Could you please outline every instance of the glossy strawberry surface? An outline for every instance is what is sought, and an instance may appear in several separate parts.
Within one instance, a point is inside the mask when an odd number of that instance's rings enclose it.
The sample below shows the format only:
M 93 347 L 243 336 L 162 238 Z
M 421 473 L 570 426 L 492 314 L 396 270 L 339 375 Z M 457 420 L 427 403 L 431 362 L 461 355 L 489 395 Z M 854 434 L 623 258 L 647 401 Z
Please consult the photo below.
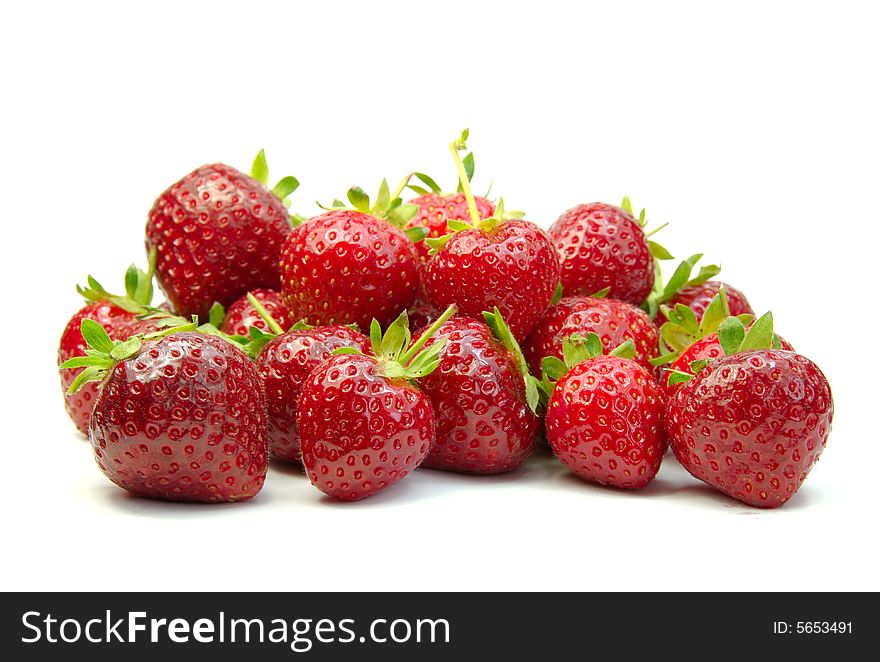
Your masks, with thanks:
M 354 347 L 365 353 L 370 352 L 370 343 L 367 337 L 345 326 L 338 325 L 291 331 L 278 336 L 264 347 L 257 359 L 257 365 L 265 386 L 268 409 L 268 420 L 267 429 L 270 454 L 287 461 L 297 463 L 301 462 L 300 437 L 296 422 L 297 405 L 300 392 L 310 373 L 332 356 L 333 350 L 342 347 Z
M 757 350 L 732 355 L 713 361 L 693 379 L 677 390 L 669 401 L 665 415 L 670 445 L 677 459 L 692 475 L 732 497 L 752 506 L 770 508 L 781 506 L 796 493 L 826 445 L 833 414 L 832 394 L 826 378 L 812 361 L 793 352 L 781 350 Z
M 227 308 L 221 330 L 231 335 L 247 336 L 251 327 L 255 327 L 268 332 L 267 325 L 260 314 L 247 299 L 247 294 L 234 302 Z M 280 291 L 268 289 L 257 289 L 250 292 L 262 305 L 282 329 L 288 329 L 299 320 L 293 319 Z
M 619 299 L 637 305 L 645 301 L 652 289 L 654 281 L 654 265 L 645 234 L 637 221 L 626 210 L 604 203 L 589 203 L 579 205 L 563 213 L 549 229 L 548 234 L 558 252 L 561 266 L 561 280 L 565 293 L 589 295 L 610 287 L 608 298 Z
M 635 360 L 649 370 L 653 369 L 648 360 L 658 355 L 658 333 L 657 328 L 646 313 L 632 305 L 621 301 L 583 296 L 567 296 L 550 307 L 523 345 L 523 353 L 533 374 L 540 377 L 542 359 L 550 355 L 563 359 L 562 348 L 563 340 L 573 334 L 585 336 L 592 332 L 600 336 L 605 354 L 609 352 L 625 341 L 632 340 L 636 346 Z
M 59 366 L 69 359 L 85 355 L 87 347 L 80 330 L 82 319 L 90 319 L 99 322 L 114 340 L 123 340 L 128 337 L 127 328 L 136 318 L 134 314 L 126 311 L 106 301 L 98 301 L 84 306 L 69 320 L 62 334 L 57 354 L 57 361 L 62 390 L 65 400 L 65 407 L 69 416 L 79 430 L 84 434 L 88 434 L 89 419 L 100 390 L 100 384 L 96 382 L 87 382 L 78 392 L 67 396 L 67 391 L 77 375 L 84 369 L 63 369 Z
M 350 210 L 334 210 L 311 219 L 294 229 L 285 245 L 281 255 L 282 291 L 293 318 L 317 325 L 355 323 L 365 331 L 374 317 L 385 327 L 416 299 L 419 280 L 419 262 L 415 247 L 402 231 L 370 215 Z
M 98 466 L 114 483 L 138 496 L 181 501 L 232 501 L 252 498 L 261 490 L 267 470 L 266 404 L 262 383 L 256 367 L 245 354 L 220 337 L 196 333 L 177 333 L 145 344 L 139 354 L 116 365 L 105 381 L 90 422 L 90 436 Z
M 739 290 L 719 281 L 707 281 L 701 284 L 685 288 L 676 294 L 667 304 L 670 308 L 674 308 L 677 304 L 683 304 L 693 310 L 698 320 L 702 319 L 707 307 L 719 292 L 722 286 L 725 290 L 731 315 L 754 314 L 753 310 L 744 294 Z M 664 321 L 661 314 L 658 318 L 660 324 Z
M 558 258 L 546 234 L 535 224 L 521 219 L 501 222 L 494 230 L 470 229 L 456 233 L 426 265 L 424 286 L 430 303 L 442 311 L 454 303 L 462 315 L 479 319 L 484 311 L 491 311 L 497 306 L 518 341 L 522 341 L 535 326 L 546 311 L 558 283 L 559 275 Z
M 428 325 L 439 317 L 442 311 L 439 311 L 432 305 L 420 296 L 407 310 L 410 328 L 416 330 L 420 329 Z
M 157 248 L 156 276 L 175 312 L 186 317 L 195 313 L 205 322 L 210 306 L 216 301 L 226 306 L 253 289 L 279 287 L 278 260 L 283 242 L 290 231 L 289 215 L 283 203 L 262 184 L 233 168 L 222 164 L 201 166 L 170 187 L 158 197 L 149 214 L 146 230 L 146 246 Z
M 696 341 L 681 354 L 667 369 L 662 371 L 661 386 L 668 397 L 681 387 L 682 383 L 669 384 L 669 370 L 674 370 L 680 372 L 691 373 L 691 363 L 695 361 L 717 359 L 724 356 L 724 352 L 718 338 L 717 334 L 711 334 Z M 784 339 L 780 337 L 781 350 L 795 351 L 793 347 Z
M 410 200 L 407 204 L 417 205 L 419 209 L 417 215 L 408 222 L 407 227 L 416 227 L 421 226 L 428 229 L 428 234 L 426 238 L 435 238 L 445 235 L 448 231 L 448 221 L 455 220 L 470 223 L 471 219 L 466 198 L 463 192 L 445 195 L 434 193 L 429 193 Z M 475 203 L 479 217 L 483 219 L 491 217 L 495 211 L 495 205 L 490 201 L 484 198 L 475 196 Z M 430 247 L 425 242 L 420 242 L 416 244 L 420 258 L 424 263 L 429 259 Z
M 651 482 L 659 469 L 667 444 L 663 423 L 664 399 L 661 389 L 645 368 L 632 361 L 614 356 L 602 356 L 576 365 L 556 384 L 548 403 L 545 422 L 547 438 L 555 455 L 580 478 L 605 485 L 629 489 L 641 488 Z
M 376 360 L 370 357 L 351 355 L 333 357 L 312 372 L 302 389 L 298 404 L 297 422 L 300 433 L 303 462 L 308 476 L 314 485 L 327 494 L 342 500 L 357 500 L 376 494 L 401 480 L 422 463 L 434 441 L 435 425 L 431 402 L 425 394 L 405 380 L 393 380 L 381 375 Z
M 436 418 L 436 439 L 423 465 L 432 468 L 479 474 L 501 473 L 518 467 L 532 452 L 541 421 L 529 408 L 526 402 L 523 376 L 517 368 L 514 358 L 483 322 L 463 317 L 455 317 L 442 325 L 427 343 L 428 348 L 441 337 L 446 337 L 446 343 L 440 355 L 440 364 L 436 370 L 419 381 L 419 386 L 430 398 Z

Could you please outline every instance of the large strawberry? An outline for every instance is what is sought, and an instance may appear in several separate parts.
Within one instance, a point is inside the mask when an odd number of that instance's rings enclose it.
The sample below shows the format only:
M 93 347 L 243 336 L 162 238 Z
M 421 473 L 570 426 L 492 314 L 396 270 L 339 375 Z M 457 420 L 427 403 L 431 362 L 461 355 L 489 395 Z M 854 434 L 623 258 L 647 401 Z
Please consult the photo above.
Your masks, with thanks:
M 142 338 L 136 335 L 122 343 L 113 341 L 99 323 L 86 319 L 80 328 L 91 350 L 90 355 L 69 360 L 65 366 L 86 368 L 71 385 L 72 391 L 87 380 L 102 380 L 102 386 L 89 424 L 89 433 L 98 466 L 110 480 L 135 495 L 177 501 L 233 501 L 252 498 L 261 490 L 267 470 L 266 403 L 260 376 L 253 362 L 231 343 L 218 336 L 193 332 L 195 322 L 183 331 L 174 329 Z
M 415 212 L 415 208 L 402 206 L 398 193 L 393 198 L 384 180 L 376 203 L 371 207 L 368 195 L 356 186 L 349 190 L 349 199 L 355 209 L 343 208 L 343 203 L 338 201 L 326 213 L 308 220 L 292 231 L 281 252 L 282 292 L 293 318 L 315 325 L 340 324 L 355 324 L 366 330 L 375 318 L 385 327 L 416 300 L 419 282 L 419 262 L 413 239 L 424 235 L 424 231 L 406 233 L 397 226 Z
M 419 194 L 416 198 L 409 200 L 408 204 L 418 206 L 418 212 L 408 223 L 408 227 L 423 227 L 428 230 L 426 238 L 436 239 L 449 233 L 448 221 L 453 221 L 469 223 L 470 213 L 467 198 L 460 183 L 456 192 L 444 192 L 432 177 L 418 172 L 414 174 L 427 188 L 409 182 L 408 187 Z M 490 218 L 496 210 L 494 203 L 484 197 L 474 196 L 474 202 L 478 216 L 482 219 Z M 468 182 L 472 180 L 474 169 L 474 160 L 473 153 L 468 153 L 462 160 Z M 419 241 L 417 248 L 423 263 L 428 261 L 430 254 L 430 245 Z
M 85 356 L 88 346 L 81 332 L 81 324 L 84 319 L 94 320 L 104 327 L 113 340 L 123 340 L 129 337 L 132 323 L 137 322 L 138 316 L 149 312 L 153 294 L 152 279 L 155 257 L 152 253 L 147 273 L 134 266 L 130 265 L 125 277 L 126 295 L 115 295 L 106 291 L 103 286 L 89 275 L 87 287 L 77 287 L 78 291 L 88 303 L 71 317 L 62 334 L 57 354 L 57 361 L 62 390 L 65 395 L 65 407 L 70 418 L 83 434 L 87 434 L 90 415 L 99 392 L 99 384 L 91 382 L 74 393 L 68 393 L 70 386 L 82 369 L 64 369 L 62 364 L 72 358 Z
M 261 149 L 249 176 L 229 166 L 219 163 L 200 167 L 174 184 L 158 197 L 150 212 L 146 228 L 146 246 L 157 250 L 157 278 L 173 309 L 182 316 L 196 315 L 205 320 L 214 301 L 225 306 L 252 290 L 259 288 L 277 288 L 280 280 L 278 261 L 283 243 L 290 231 L 291 220 L 285 205 L 286 198 L 299 186 L 295 177 L 285 177 L 272 189 L 267 188 L 268 174 L 264 155 Z
M 435 436 L 435 420 L 429 398 L 413 383 L 436 369 L 444 342 L 437 342 L 427 349 L 420 351 L 436 330 L 455 312 L 451 307 L 412 345 L 405 312 L 382 335 L 377 321 L 371 324 L 371 342 L 374 356 L 352 353 L 334 356 L 311 373 L 300 393 L 297 417 L 304 466 L 312 484 L 327 494 L 343 500 L 355 500 L 371 496 L 398 482 L 421 464 L 433 444 Z M 358 351 L 350 349 L 335 349 L 336 353 Z
M 432 468 L 479 474 L 491 474 L 509 471 L 522 464 L 531 452 L 540 427 L 540 420 L 536 413 L 539 395 L 535 378 L 530 375 L 518 345 L 497 310 L 485 314 L 485 322 L 465 317 L 454 317 L 438 328 L 437 335 L 424 346 L 429 347 L 445 338 L 438 369 L 420 380 L 419 385 L 431 400 L 436 418 L 436 440 L 422 466 Z
M 731 316 L 719 327 L 718 335 L 725 354 L 722 358 L 699 362 L 693 366 L 697 376 L 675 375 L 676 379 L 687 380 L 669 399 L 665 421 L 671 447 L 677 459 L 692 475 L 732 497 L 752 506 L 769 508 L 781 506 L 796 493 L 826 445 L 833 414 L 832 394 L 825 376 L 812 361 L 794 352 L 772 347 L 778 344 L 772 331 L 772 316 L 768 313 L 746 330 L 740 320 Z
M 602 356 L 602 342 L 594 332 L 585 337 L 576 335 L 564 340 L 564 360 L 551 356 L 544 360 L 545 389 L 549 394 L 546 413 L 546 436 L 555 455 L 580 478 L 605 485 L 629 489 L 642 488 L 652 481 L 659 469 L 667 444 L 663 423 L 664 397 L 661 389 L 647 369 L 630 359 L 634 350 L 632 341 L 628 341 L 606 356 Z
M 646 313 L 640 309 L 623 301 L 587 296 L 567 296 L 551 306 L 536 327 L 529 335 L 524 344 L 523 351 L 532 373 L 537 376 L 541 374 L 541 362 L 547 355 L 563 359 L 563 341 L 572 334 L 587 335 L 592 332 L 598 334 L 606 353 L 628 340 L 633 341 L 635 348 L 634 360 L 651 370 L 650 360 L 658 355 L 658 330 Z
M 452 233 L 427 242 L 437 251 L 426 264 L 424 286 L 430 303 L 441 309 L 454 304 L 463 315 L 478 318 L 483 312 L 498 308 L 518 341 L 522 341 L 538 322 L 550 303 L 559 280 L 559 261 L 545 232 L 535 224 L 521 219 L 509 219 L 504 213 L 502 200 L 491 218 L 481 220 L 458 151 L 465 148 L 468 134 L 466 129 L 459 140 L 452 141 L 450 148 L 459 170 L 460 181 L 468 202 L 471 224 L 449 221 Z
M 656 318 L 659 325 L 665 321 L 657 316 L 660 306 L 665 305 L 671 309 L 680 304 L 692 309 L 699 321 L 714 298 L 724 289 L 731 315 L 753 315 L 754 311 L 743 293 L 720 281 L 710 280 L 720 272 L 720 267 L 714 264 L 702 266 L 696 275 L 692 275 L 693 269 L 703 254 L 695 254 L 680 263 L 668 281 L 664 283 L 658 268 L 654 289 L 649 297 L 645 306 L 652 318 Z
M 603 203 L 581 204 L 563 213 L 547 231 L 558 253 L 561 266 L 561 282 L 565 294 L 590 294 L 608 288 L 608 297 L 641 305 L 653 290 L 655 273 L 654 259 L 668 259 L 672 257 L 663 247 L 648 239 L 651 233 L 645 234 L 645 210 L 636 219 L 628 199 L 624 198 L 621 207 Z

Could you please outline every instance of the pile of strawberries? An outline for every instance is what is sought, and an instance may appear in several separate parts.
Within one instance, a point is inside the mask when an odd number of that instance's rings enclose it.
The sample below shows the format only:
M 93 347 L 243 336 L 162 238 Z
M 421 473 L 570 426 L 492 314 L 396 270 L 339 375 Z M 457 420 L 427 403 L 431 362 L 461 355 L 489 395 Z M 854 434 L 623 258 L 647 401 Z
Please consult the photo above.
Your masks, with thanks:
M 271 457 L 301 465 L 316 488 L 341 500 L 355 500 L 379 493 L 420 467 L 476 474 L 510 472 L 526 461 L 543 436 L 558 459 L 583 480 L 623 489 L 640 489 L 653 481 L 670 446 L 676 460 L 697 479 L 745 503 L 760 507 L 780 507 L 798 490 L 827 442 L 833 410 L 830 387 L 820 369 L 774 332 L 771 313 L 756 317 L 743 293 L 714 279 L 720 270 L 712 264 L 694 272 L 701 255 L 689 256 L 664 281 L 657 262 L 673 257 L 646 232 L 645 212 L 635 216 L 630 204 L 583 203 L 563 213 L 547 232 L 502 204 L 472 194 L 473 155 L 466 152 L 467 130 L 449 146 L 458 172 L 457 190 L 445 193 L 429 176 L 414 172 L 392 190 L 384 180 L 374 201 L 357 186 L 310 219 L 288 212 L 288 197 L 299 183 L 287 176 L 270 189 L 265 156 L 260 151 L 249 176 L 223 164 L 201 166 L 160 194 L 149 213 L 146 227 L 147 271 L 129 267 L 123 295 L 110 293 L 92 277 L 78 290 L 88 304 L 72 317 L 61 338 L 58 361 L 68 414 L 89 437 L 98 465 L 108 478 L 135 495 L 181 501 L 231 501 L 252 498 L 263 486 Z M 154 278 L 166 296 L 166 304 L 152 305 Z

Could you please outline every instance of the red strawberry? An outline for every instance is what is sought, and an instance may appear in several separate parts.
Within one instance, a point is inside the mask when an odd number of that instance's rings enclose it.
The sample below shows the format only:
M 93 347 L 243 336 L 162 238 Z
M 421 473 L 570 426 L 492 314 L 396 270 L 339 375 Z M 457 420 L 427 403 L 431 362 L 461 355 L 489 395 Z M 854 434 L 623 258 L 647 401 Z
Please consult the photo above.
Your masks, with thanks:
M 642 488 L 652 481 L 659 469 L 667 444 L 663 423 L 664 396 L 661 389 L 644 367 L 623 356 L 632 354 L 633 348 L 631 340 L 607 356 L 601 356 L 602 342 L 594 332 L 586 337 L 572 336 L 565 340 L 565 362 L 553 356 L 544 360 L 544 366 L 548 385 L 550 379 L 557 380 L 549 396 L 545 420 L 547 438 L 555 455 L 580 478 L 605 485 L 629 489 Z
M 142 343 L 137 335 L 123 343 L 113 342 L 99 324 L 85 319 L 81 330 L 94 354 L 68 362 L 85 367 L 85 379 L 103 379 L 103 384 L 90 421 L 90 437 L 99 467 L 112 482 L 138 496 L 181 501 L 232 501 L 250 498 L 260 492 L 267 470 L 266 403 L 260 377 L 254 364 L 232 344 L 218 336 L 181 331 Z
M 375 357 L 356 354 L 334 356 L 311 373 L 300 393 L 297 417 L 304 467 L 312 483 L 326 494 L 345 500 L 356 500 L 373 495 L 396 483 L 421 464 L 435 440 L 435 422 L 430 400 L 413 382 L 437 368 L 437 356 L 444 344 L 440 342 L 417 354 L 436 329 L 455 312 L 451 308 L 411 347 L 405 312 L 394 322 L 382 338 L 378 322 L 371 324 L 371 340 Z
M 423 173 L 416 172 L 412 174 L 428 188 L 408 182 L 407 186 L 420 195 L 407 203 L 418 207 L 418 213 L 407 223 L 408 227 L 422 227 L 428 230 L 426 238 L 439 238 L 449 233 L 448 220 L 470 223 L 470 214 L 467 198 L 460 184 L 457 191 L 453 193 L 443 192 L 434 179 Z M 474 201 L 479 219 L 489 219 L 496 210 L 494 203 L 484 197 L 474 196 Z M 473 153 L 469 153 L 461 160 L 468 180 L 472 180 L 474 172 L 474 160 Z M 425 242 L 418 242 L 417 247 L 422 262 L 426 263 L 430 255 L 430 248 Z
M 604 350 L 608 352 L 628 340 L 632 340 L 635 346 L 634 360 L 652 371 L 650 360 L 658 355 L 658 330 L 646 313 L 638 308 L 622 301 L 586 296 L 563 297 L 559 302 L 551 306 L 526 340 L 523 351 L 533 375 L 541 375 L 541 363 L 544 357 L 553 356 L 563 359 L 563 340 L 572 334 L 587 335 L 593 331 L 600 337 Z
M 282 291 L 293 317 L 317 325 L 354 323 L 366 330 L 372 319 L 377 319 L 384 327 L 415 301 L 418 288 L 418 257 L 413 243 L 403 231 L 385 221 L 363 212 L 343 209 L 335 209 L 307 221 L 293 230 L 281 253 Z
M 146 228 L 146 246 L 158 252 L 157 273 L 159 282 L 174 310 L 182 316 L 196 315 L 206 320 L 211 305 L 216 301 L 226 306 L 254 288 L 277 288 L 280 278 L 278 260 L 283 243 L 290 231 L 290 219 L 284 200 L 299 186 L 295 178 L 285 177 L 271 190 L 267 189 L 268 174 L 264 154 L 260 151 L 250 177 L 225 164 L 206 165 L 197 169 L 167 189 L 156 201 L 150 212 Z
M 133 265 L 129 267 L 125 277 L 126 296 L 109 294 L 93 277 L 89 276 L 87 287 L 77 287 L 78 292 L 89 303 L 72 316 L 62 333 L 57 355 L 57 362 L 67 413 L 81 432 L 87 435 L 90 414 L 99 393 L 99 384 L 92 382 L 87 383 L 75 393 L 68 394 L 69 387 L 83 368 L 65 369 L 60 366 L 71 358 L 85 356 L 87 345 L 80 330 L 83 319 L 94 320 L 105 328 L 113 340 L 123 340 L 129 337 L 130 326 L 137 321 L 137 316 L 148 312 L 153 293 L 152 278 L 155 256 L 153 253 L 147 273 Z
M 412 329 L 419 330 L 425 327 L 438 318 L 441 313 L 436 308 L 421 297 L 417 297 L 416 301 L 407 310 L 410 325 Z
M 656 316 L 661 305 L 674 309 L 679 303 L 691 309 L 699 322 L 714 298 L 723 290 L 726 294 L 729 313 L 736 316 L 743 315 L 753 315 L 754 311 L 743 293 L 717 280 L 709 280 L 720 272 L 720 267 L 716 265 L 703 265 L 696 276 L 692 276 L 693 269 L 703 254 L 695 254 L 680 263 L 667 283 L 663 283 L 659 271 L 655 283 L 654 291 L 649 298 L 646 306 L 651 317 L 658 319 L 658 326 L 665 322 L 664 318 Z
M 454 317 L 437 329 L 440 338 L 445 338 L 445 345 L 439 355 L 440 363 L 437 370 L 420 380 L 419 386 L 430 398 L 436 418 L 436 440 L 422 466 L 433 468 L 480 474 L 491 474 L 509 471 L 522 464 L 531 452 L 540 426 L 540 418 L 534 413 L 538 403 L 538 393 L 534 378 L 530 376 L 518 346 L 497 311 L 485 315 L 492 329 L 484 322 L 464 317 Z M 527 402 L 527 389 L 532 391 L 532 403 Z M 426 348 L 439 341 L 436 337 L 427 342 Z
M 235 301 L 223 313 L 222 308 L 212 309 L 211 314 L 218 316 L 213 322 L 219 321 L 219 314 L 224 313 L 223 320 L 219 327 L 222 332 L 230 335 L 247 336 L 251 327 L 256 327 L 263 330 L 268 330 L 267 323 L 245 295 Z M 264 289 L 256 289 L 249 293 L 257 299 L 282 329 L 289 329 L 297 320 L 293 318 L 280 292 L 276 290 Z
M 300 392 L 309 375 L 324 362 L 333 357 L 333 350 L 343 347 L 353 347 L 365 353 L 370 351 L 369 341 L 364 335 L 345 326 L 329 326 L 296 328 L 277 336 L 266 345 L 257 357 L 257 364 L 265 386 L 268 405 L 268 433 L 269 449 L 272 454 L 286 461 L 299 463 L 301 459 L 300 436 L 296 423 L 297 405 Z
M 832 394 L 826 378 L 812 361 L 794 352 L 769 348 L 775 342 L 769 313 L 753 324 L 747 333 L 738 318 L 730 317 L 719 329 L 719 337 L 727 355 L 698 366 L 697 374 L 681 386 L 669 400 L 666 415 L 670 444 L 677 459 L 692 475 L 732 497 L 752 506 L 770 508 L 782 506 L 799 488 L 826 445 L 833 414 Z
M 634 216 L 628 199 L 625 197 L 621 207 L 600 203 L 581 204 L 563 213 L 549 229 L 548 234 L 559 255 L 561 267 L 561 281 L 565 294 L 578 294 L 589 295 L 609 287 L 608 297 L 638 305 L 642 304 L 651 292 L 654 284 L 654 258 L 667 259 L 671 257 L 662 247 L 649 240 L 644 231 L 644 209 L 638 220 Z
M 524 220 L 506 218 L 501 200 L 493 218 L 481 220 L 476 210 L 473 196 L 458 151 L 464 148 L 468 133 L 467 129 L 450 147 L 459 169 L 461 183 L 469 203 L 472 225 L 449 221 L 454 233 L 428 242 L 437 251 L 426 264 L 424 286 L 430 303 L 441 309 L 454 304 L 463 315 L 477 318 L 484 312 L 498 308 L 518 341 L 522 341 L 538 322 L 550 303 L 559 278 L 559 263 L 553 247 L 544 231 L 534 224 Z

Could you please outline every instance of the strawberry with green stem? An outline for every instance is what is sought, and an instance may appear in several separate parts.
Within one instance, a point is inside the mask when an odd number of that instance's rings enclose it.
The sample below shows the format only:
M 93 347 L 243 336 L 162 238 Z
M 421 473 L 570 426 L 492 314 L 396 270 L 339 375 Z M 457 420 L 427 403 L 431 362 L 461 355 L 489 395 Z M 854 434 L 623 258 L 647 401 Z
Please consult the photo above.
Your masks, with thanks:
M 250 328 L 255 326 L 262 330 L 268 330 L 268 323 L 261 313 L 253 304 L 252 300 L 256 299 L 264 310 L 283 328 L 288 328 L 296 321 L 292 317 L 280 291 L 272 289 L 260 288 L 247 293 L 235 301 L 226 309 L 217 301 L 209 310 L 209 321 L 222 332 L 234 336 L 248 336 Z
M 375 494 L 400 481 L 423 462 L 435 440 L 435 418 L 429 397 L 416 385 L 418 381 L 433 372 L 439 364 L 444 341 L 439 340 L 426 347 L 433 335 L 456 311 L 451 307 L 423 334 L 412 342 L 405 311 L 393 322 L 383 336 L 377 320 L 370 325 L 370 339 L 373 357 L 353 348 L 336 349 L 333 357 L 322 364 L 310 374 L 299 396 L 297 418 L 303 461 L 308 477 L 317 488 L 329 495 L 342 500 L 358 500 Z
M 434 337 L 427 342 L 426 347 L 441 341 L 445 343 L 439 357 L 438 369 L 419 380 L 419 386 L 431 400 L 436 420 L 436 439 L 422 466 L 431 468 L 478 474 L 494 474 L 509 471 L 521 465 L 531 453 L 540 427 L 538 381 L 531 376 L 519 347 L 497 308 L 493 312 L 484 314 L 484 321 L 456 315 L 438 328 Z
M 83 368 L 70 387 L 70 394 L 91 380 L 102 384 L 89 424 L 89 435 L 98 466 L 111 481 L 138 496 L 179 501 L 234 501 L 253 498 L 262 488 L 267 469 L 266 404 L 260 377 L 254 364 L 237 347 L 219 336 L 196 332 L 196 322 L 144 336 L 134 336 L 122 342 L 113 340 L 98 322 L 85 318 L 80 329 L 89 346 L 88 354 L 65 361 L 64 368 Z
M 663 422 L 664 400 L 662 390 L 645 368 L 631 360 L 635 348 L 629 340 L 606 356 L 602 355 L 602 341 L 594 332 L 586 336 L 574 335 L 564 339 L 563 360 L 553 356 L 543 359 L 544 389 L 547 400 L 545 423 L 547 439 L 555 455 L 577 476 L 588 481 L 624 489 L 639 489 L 651 482 L 659 469 L 667 444 Z
M 293 318 L 315 325 L 340 324 L 356 324 L 362 329 L 367 329 L 374 318 L 386 326 L 415 301 L 419 284 L 419 262 L 414 243 L 418 232 L 401 230 L 395 223 L 402 224 L 417 211 L 400 202 L 400 187 L 392 194 L 384 179 L 376 201 L 371 206 L 369 197 L 358 187 L 350 188 L 348 196 L 354 210 L 336 200 L 326 213 L 308 220 L 292 231 L 281 252 L 282 293 Z
M 265 153 L 261 150 L 254 162 L 250 176 L 222 163 L 202 166 L 175 183 L 159 196 L 149 213 L 146 229 L 146 247 L 157 251 L 157 279 L 174 311 L 185 318 L 195 314 L 204 320 L 215 300 L 225 306 L 254 289 L 278 287 L 280 277 L 278 261 L 282 245 L 290 232 L 293 221 L 287 210 L 286 199 L 300 184 L 294 177 L 284 177 L 270 191 Z
M 781 348 L 778 336 L 774 335 L 772 313 L 767 313 L 747 328 L 738 317 L 727 317 L 716 332 L 724 354 L 721 358 L 693 361 L 690 367 L 693 373 L 673 372 L 670 380 L 681 384 L 668 401 L 665 418 L 671 448 L 681 465 L 695 477 L 730 496 L 754 507 L 772 508 L 782 506 L 798 491 L 826 445 L 833 415 L 833 401 L 830 386 L 820 369 L 806 357 Z
M 522 341 L 537 323 L 548 307 L 559 279 L 559 265 L 557 256 L 545 232 L 535 224 L 519 218 L 511 218 L 505 214 L 503 200 L 499 200 L 495 213 L 490 218 L 481 219 L 459 152 L 466 148 L 468 133 L 466 129 L 450 146 L 468 206 L 470 222 L 448 221 L 450 233 L 438 238 L 426 240 L 434 252 L 425 267 L 424 286 L 429 302 L 440 309 L 453 304 L 466 316 L 477 318 L 485 311 L 499 309 L 517 341 Z
M 622 300 L 638 306 L 645 302 L 654 287 L 655 275 L 655 260 L 672 259 L 672 254 L 649 237 L 663 228 L 665 224 L 645 233 L 647 223 L 644 209 L 635 217 L 629 198 L 625 197 L 620 207 L 602 203 L 581 204 L 563 213 L 547 231 L 558 253 L 561 266 L 561 282 L 565 295 L 588 294 L 608 287 L 610 298 Z

